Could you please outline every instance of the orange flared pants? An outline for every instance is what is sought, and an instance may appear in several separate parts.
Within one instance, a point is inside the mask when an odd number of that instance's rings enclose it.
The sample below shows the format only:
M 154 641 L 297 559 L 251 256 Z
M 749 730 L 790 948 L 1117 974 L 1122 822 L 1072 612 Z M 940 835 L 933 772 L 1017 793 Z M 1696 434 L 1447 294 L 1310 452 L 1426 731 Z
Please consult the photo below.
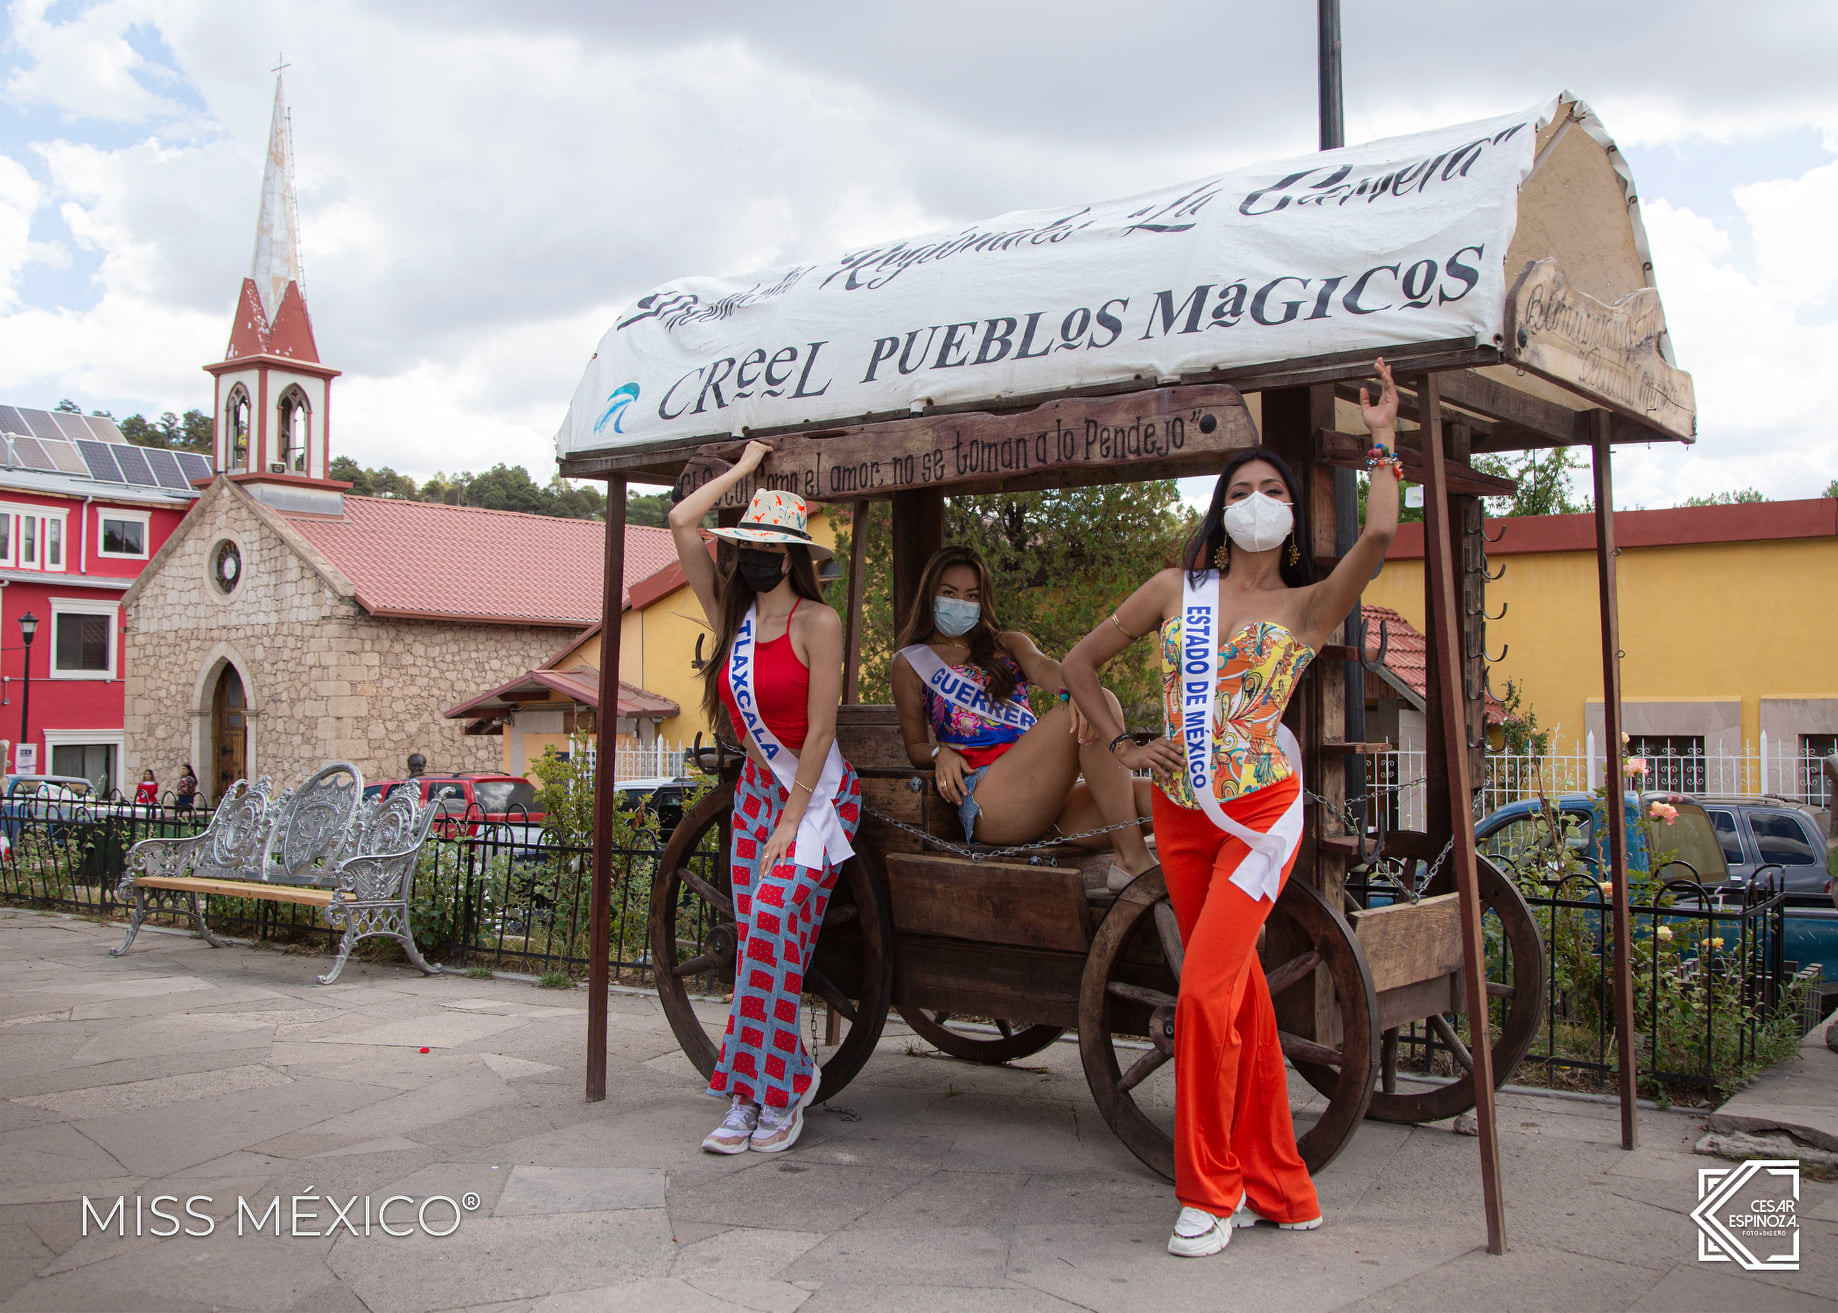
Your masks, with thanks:
M 1303 1222 L 1321 1215 L 1315 1189 L 1297 1150 L 1289 1105 L 1286 1072 L 1270 995 L 1256 952 L 1259 932 L 1274 903 L 1250 897 L 1229 879 L 1250 849 L 1213 825 L 1203 812 L 1172 804 L 1158 788 L 1152 801 L 1157 850 L 1185 949 L 1175 1025 L 1176 1103 L 1176 1193 L 1180 1203 L 1222 1216 L 1231 1213 L 1243 1196 L 1262 1216 L 1278 1222 Z M 1223 804 L 1235 822 L 1261 833 L 1273 826 L 1294 800 L 1301 784 L 1292 777 Z M 1295 858 L 1293 851 L 1283 865 L 1285 883 Z

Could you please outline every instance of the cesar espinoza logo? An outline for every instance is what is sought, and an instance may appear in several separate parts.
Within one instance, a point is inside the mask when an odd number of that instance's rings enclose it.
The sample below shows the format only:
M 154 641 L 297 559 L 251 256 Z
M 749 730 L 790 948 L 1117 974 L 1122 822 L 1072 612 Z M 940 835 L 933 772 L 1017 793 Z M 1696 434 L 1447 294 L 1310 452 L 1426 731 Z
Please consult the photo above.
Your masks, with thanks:
M 1703 1168 L 1698 1171 L 1700 1201 L 1690 1214 L 1699 1228 L 1698 1258 L 1700 1262 L 1735 1262 L 1745 1271 L 1799 1271 L 1800 1235 L 1797 1208 L 1800 1192 L 1800 1163 L 1793 1160 L 1751 1160 L 1732 1168 Z
M 600 434 L 611 420 L 613 432 L 622 433 L 623 416 L 626 410 L 639 396 L 639 385 L 634 382 L 625 384 L 616 389 L 609 395 L 607 408 L 593 426 L 593 433 Z

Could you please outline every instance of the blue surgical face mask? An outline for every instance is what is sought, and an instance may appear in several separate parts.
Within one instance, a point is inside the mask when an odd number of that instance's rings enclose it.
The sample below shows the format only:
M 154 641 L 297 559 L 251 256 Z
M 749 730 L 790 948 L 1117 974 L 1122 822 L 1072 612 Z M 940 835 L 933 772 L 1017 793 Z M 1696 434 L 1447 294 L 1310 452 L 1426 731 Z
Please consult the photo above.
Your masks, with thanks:
M 946 597 L 934 597 L 934 613 L 935 627 L 946 636 L 957 637 L 966 633 L 976 625 L 980 617 L 981 609 L 978 602 Z

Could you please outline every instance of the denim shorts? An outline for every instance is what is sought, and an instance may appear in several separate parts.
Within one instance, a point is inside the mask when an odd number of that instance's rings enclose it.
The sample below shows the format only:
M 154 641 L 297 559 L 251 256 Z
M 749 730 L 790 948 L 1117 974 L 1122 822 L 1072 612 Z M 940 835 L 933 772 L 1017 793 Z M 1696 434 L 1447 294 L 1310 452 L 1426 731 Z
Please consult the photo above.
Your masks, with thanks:
M 966 842 L 974 842 L 973 830 L 981 809 L 975 798 L 975 791 L 981 779 L 991 767 L 986 765 L 965 775 L 962 780 L 964 799 L 957 810 L 963 828 Z

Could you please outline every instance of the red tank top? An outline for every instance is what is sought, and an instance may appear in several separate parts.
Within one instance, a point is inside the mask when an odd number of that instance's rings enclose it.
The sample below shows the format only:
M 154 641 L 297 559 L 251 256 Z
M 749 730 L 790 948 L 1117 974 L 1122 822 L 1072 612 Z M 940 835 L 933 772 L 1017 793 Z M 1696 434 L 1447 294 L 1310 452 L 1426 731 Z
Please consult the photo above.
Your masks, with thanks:
M 787 749 L 794 753 L 801 751 L 808 733 L 809 669 L 796 655 L 790 636 L 791 619 L 804 598 L 798 598 L 788 616 L 785 632 L 775 640 L 755 643 L 754 674 L 754 696 L 767 727 Z M 745 738 L 746 734 L 731 687 L 730 668 L 723 670 L 718 692 L 732 719 L 735 730 Z

